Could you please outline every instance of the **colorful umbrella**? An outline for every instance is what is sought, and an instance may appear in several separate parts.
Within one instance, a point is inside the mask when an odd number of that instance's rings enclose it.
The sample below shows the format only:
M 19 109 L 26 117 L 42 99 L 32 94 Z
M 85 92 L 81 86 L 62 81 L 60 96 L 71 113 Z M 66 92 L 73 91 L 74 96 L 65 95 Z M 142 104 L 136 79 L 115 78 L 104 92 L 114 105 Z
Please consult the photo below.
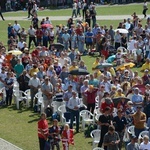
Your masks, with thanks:
M 95 67 L 95 69 L 102 69 L 105 68 L 114 66 L 110 63 L 101 63 L 101 64 Z
M 135 64 L 131 62 L 129 63 L 125 63 L 121 65 L 116 67 L 116 70 L 125 70 L 125 67 L 128 66 L 131 68 L 135 66 Z
M 42 24 L 41 27 L 44 28 L 53 28 L 53 25 L 51 24 Z

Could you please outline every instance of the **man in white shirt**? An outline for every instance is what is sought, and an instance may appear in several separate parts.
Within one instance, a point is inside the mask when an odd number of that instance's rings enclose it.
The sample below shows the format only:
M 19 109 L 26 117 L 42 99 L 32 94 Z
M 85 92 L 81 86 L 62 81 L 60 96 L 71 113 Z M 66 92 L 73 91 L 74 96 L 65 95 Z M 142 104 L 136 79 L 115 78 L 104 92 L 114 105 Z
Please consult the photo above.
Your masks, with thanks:
M 28 48 L 30 49 L 31 42 L 33 41 L 36 47 L 36 31 L 31 24 L 29 30 L 28 28 L 29 39 L 29 43 Z
M 77 94 L 74 90 L 72 93 L 72 97 L 69 99 L 68 104 L 69 112 L 71 113 L 71 117 L 70 115 L 71 119 L 70 128 L 73 129 L 73 122 L 75 117 L 76 119 L 76 132 L 79 132 L 79 112 L 80 104 L 80 100 L 77 96 Z
M 19 36 L 20 39 L 20 32 L 21 28 L 20 23 L 19 25 L 17 21 L 16 20 L 13 26 L 13 27 L 15 34 Z
M 21 38 L 17 45 L 17 48 L 22 51 L 24 50 L 25 46 L 25 41 L 24 43 L 23 38 Z
M 36 93 L 38 93 L 38 89 L 39 89 L 41 84 L 39 79 L 37 77 L 37 73 L 34 73 L 34 76 L 29 80 L 29 84 L 28 85 L 30 86 L 31 98 L 31 108 L 33 108 L 33 101 Z
M 140 150 L 150 150 L 150 145 L 149 138 L 146 134 L 143 138 L 143 141 L 140 145 Z

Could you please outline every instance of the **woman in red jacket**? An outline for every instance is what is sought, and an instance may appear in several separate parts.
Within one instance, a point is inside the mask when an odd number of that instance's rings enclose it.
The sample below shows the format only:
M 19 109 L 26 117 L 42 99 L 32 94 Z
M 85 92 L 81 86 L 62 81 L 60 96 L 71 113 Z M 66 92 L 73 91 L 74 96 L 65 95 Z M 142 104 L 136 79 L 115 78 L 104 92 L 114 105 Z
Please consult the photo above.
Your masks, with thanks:
M 48 123 L 46 119 L 46 115 L 47 114 L 43 113 L 42 112 L 40 120 L 38 122 L 38 134 L 39 142 L 40 150 L 44 150 L 46 140 L 47 140 L 49 132 L 48 127 Z

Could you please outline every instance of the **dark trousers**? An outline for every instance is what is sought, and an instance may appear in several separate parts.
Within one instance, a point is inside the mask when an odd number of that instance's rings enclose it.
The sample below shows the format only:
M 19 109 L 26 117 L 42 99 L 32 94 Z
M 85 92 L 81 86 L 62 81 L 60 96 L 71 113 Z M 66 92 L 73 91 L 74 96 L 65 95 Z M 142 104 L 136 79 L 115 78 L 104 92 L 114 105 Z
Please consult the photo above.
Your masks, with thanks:
M 99 141 L 98 147 L 102 147 L 104 136 L 107 132 L 108 131 L 102 130 L 101 129 L 101 134 L 100 143 Z M 104 150 L 107 150 L 107 146 L 104 146 Z
M 30 90 L 31 94 L 31 108 L 33 108 L 33 101 L 36 93 L 38 93 L 38 92 L 37 88 L 36 90 L 31 88 Z
M 34 37 L 29 37 L 29 46 L 28 46 L 30 49 L 31 43 L 33 41 L 36 47 L 36 38 Z
M 4 20 L 5 20 L 1 12 L 0 11 L 0 15 L 3 21 Z
M 71 119 L 70 128 L 73 129 L 73 123 L 75 116 L 76 118 L 76 132 L 80 131 L 79 130 L 79 110 L 69 110 L 70 114 L 71 113 L 70 117 Z
M 95 107 L 95 103 L 91 103 L 93 104 L 87 104 L 87 110 L 88 110 L 93 114 Z
M 7 90 L 6 91 L 6 105 L 11 105 L 12 101 L 12 98 L 13 90 L 11 89 Z
M 135 128 L 134 131 L 135 131 L 135 135 L 138 139 L 139 134 L 143 131 L 145 131 L 145 127 L 144 129 L 139 129 Z
M 147 9 L 144 9 L 143 12 L 144 17 L 148 16 L 146 14 Z
M 39 142 L 40 150 L 44 150 L 45 145 L 46 141 L 45 139 L 39 137 Z
M 118 47 L 120 47 L 120 43 L 115 42 L 115 48 L 117 51 Z
M 31 9 L 28 9 L 28 18 L 30 18 L 30 15 L 33 16 L 31 13 Z

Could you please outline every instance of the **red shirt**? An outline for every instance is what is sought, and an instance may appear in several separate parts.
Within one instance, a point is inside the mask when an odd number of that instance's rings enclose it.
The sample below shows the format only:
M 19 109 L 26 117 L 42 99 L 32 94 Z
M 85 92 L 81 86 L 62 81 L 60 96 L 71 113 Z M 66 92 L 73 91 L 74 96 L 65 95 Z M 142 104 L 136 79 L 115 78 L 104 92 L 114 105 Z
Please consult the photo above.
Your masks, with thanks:
M 41 134 L 40 128 L 41 129 L 46 137 L 47 137 L 49 132 L 48 127 L 48 123 L 46 119 L 44 120 L 42 120 L 42 119 L 38 121 L 38 137 L 43 138 L 45 137 Z
M 96 94 L 98 90 L 99 89 L 96 89 L 91 92 L 87 90 L 86 92 L 85 90 L 85 94 L 87 95 L 87 102 L 88 104 L 92 104 L 96 102 L 95 101 Z
M 39 32 L 37 29 L 36 34 L 37 38 L 41 38 L 43 36 L 43 32 L 40 30 Z
M 114 104 L 113 103 L 109 104 L 105 103 L 107 102 L 102 102 L 101 107 L 102 114 L 107 106 L 108 107 L 112 110 L 110 111 L 112 111 L 114 107 Z

